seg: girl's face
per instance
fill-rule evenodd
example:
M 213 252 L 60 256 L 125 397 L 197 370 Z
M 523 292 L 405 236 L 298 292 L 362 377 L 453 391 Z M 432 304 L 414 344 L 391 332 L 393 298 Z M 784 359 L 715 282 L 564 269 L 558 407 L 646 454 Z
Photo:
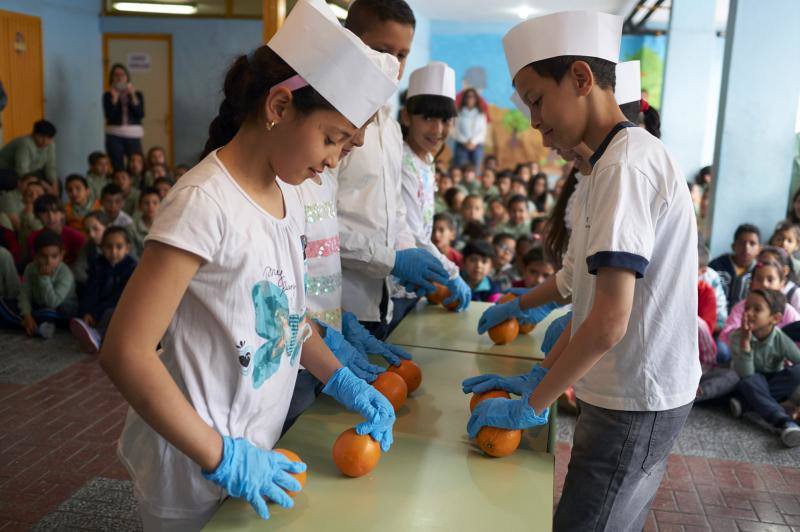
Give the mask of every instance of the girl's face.
M 499 271 L 507 265 L 511 263 L 514 259 L 515 247 L 516 242 L 512 239 L 503 239 L 496 245 L 494 247 L 496 253 L 495 264 L 495 268 Z
M 154 185 L 154 187 L 157 191 L 160 199 L 163 200 L 166 196 L 171 188 L 170 184 L 162 181 Z
M 751 328 L 755 330 L 778 324 L 783 315 L 779 314 L 772 314 L 770 310 L 767 302 L 761 295 L 752 293 L 747 296 L 745 307 L 745 313 L 750 323 Z
M 66 186 L 66 191 L 70 202 L 74 205 L 83 205 L 88 201 L 89 195 L 89 190 L 80 180 L 71 180 Z
M 795 233 L 793 229 L 788 229 L 776 233 L 772 243 L 773 245 L 781 247 L 790 255 L 797 251 L 799 244 Z
M 557 181 L 554 187 L 554 193 L 556 197 L 560 196 L 563 190 L 564 185 L 566 181 L 566 178 L 562 177 Z M 587 175 L 589 174 L 585 174 L 583 175 Z
M 509 194 L 511 190 L 511 178 L 507 177 L 501 177 L 497 182 L 498 191 L 501 196 L 505 196 Z
M 463 178 L 463 174 L 461 169 L 459 168 L 452 168 L 450 172 L 450 176 L 455 184 L 457 184 L 461 182 Z
M 440 178 L 439 184 L 439 191 L 442 195 L 448 190 L 454 186 L 454 182 L 450 176 L 445 175 Z
M 293 107 L 289 106 L 284 119 L 279 122 L 272 131 L 265 131 L 266 135 L 272 134 L 270 141 L 274 148 L 272 159 L 270 165 L 280 179 L 291 185 L 298 185 L 322 172 L 327 168 L 333 168 L 337 166 L 343 149 L 358 131 L 346 118 L 336 111 L 326 110 L 318 110 L 302 117 Z
M 496 200 L 491 202 L 490 207 L 490 213 L 491 219 L 496 221 L 505 219 L 508 215 L 506 208 L 501 201 Z
M 777 271 L 773 265 L 765 266 L 767 265 L 756 268 L 754 272 L 751 287 L 754 289 L 764 289 L 781 290 L 784 284 L 781 273 Z
M 135 153 L 130 156 L 128 165 L 129 173 L 133 175 L 140 176 L 144 170 L 144 159 L 141 154 Z
M 101 245 L 102 239 L 103 234 L 106 228 L 96 217 L 85 218 L 84 226 L 95 245 L 99 247 Z
M 488 189 L 494 186 L 496 178 L 494 171 L 489 169 L 485 169 L 482 177 L 481 178 L 481 182 L 484 189 Z
M 472 91 L 468 91 L 464 98 L 465 106 L 470 109 L 475 108 L 477 105 L 477 99 L 475 93 Z
M 112 266 L 117 264 L 122 261 L 129 251 L 129 245 L 123 235 L 118 233 L 114 233 L 105 237 L 102 241 L 101 248 L 104 256 Z
M 476 177 L 476 172 L 473 170 L 468 170 L 464 172 L 464 182 L 467 183 L 471 183 L 475 181 L 477 176 Z
M 524 182 L 514 181 L 512 184 L 512 194 L 516 195 L 518 194 L 523 196 L 527 196 L 527 188 Z
M 113 70 L 112 75 L 112 85 L 116 87 L 120 86 L 119 87 L 127 85 L 129 81 L 128 77 L 124 70 L 124 69 L 118 67 Z
M 421 115 L 411 115 L 410 118 L 407 114 L 404 121 L 409 128 L 407 141 L 414 151 L 418 154 L 423 153 L 431 155 L 436 155 L 442 147 L 450 132 L 454 120 L 431 117 L 427 118 Z
M 461 211 L 464 222 L 474 221 L 482 223 L 484 216 L 484 207 L 483 202 L 478 198 L 471 198 L 463 202 Z
M 524 182 L 528 182 L 531 178 L 531 171 L 529 166 L 525 165 L 520 168 L 520 169 L 518 177 L 524 181 Z
M 451 208 L 453 212 L 460 212 L 465 196 L 462 192 L 459 192 L 454 196 Z
M 535 197 L 539 197 L 543 195 L 547 192 L 547 179 L 543 177 L 540 177 L 535 179 L 533 186 L 533 194 Z
M 152 220 L 155 216 L 160 205 L 160 199 L 159 195 L 155 194 L 146 194 L 141 197 L 139 205 L 140 210 L 145 218 Z
M 438 221 L 434 223 L 431 242 L 440 249 L 449 247 L 455 238 L 455 232 L 445 221 Z

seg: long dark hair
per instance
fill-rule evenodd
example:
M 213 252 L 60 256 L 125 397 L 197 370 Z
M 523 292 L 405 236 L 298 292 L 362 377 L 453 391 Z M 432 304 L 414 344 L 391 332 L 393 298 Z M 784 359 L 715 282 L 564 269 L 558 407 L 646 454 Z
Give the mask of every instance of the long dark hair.
M 546 226 L 546 236 L 543 245 L 546 255 L 552 259 L 560 268 L 562 263 L 563 255 L 566 251 L 569 241 L 571 231 L 567 228 L 565 219 L 568 200 L 574 192 L 577 185 L 577 178 L 576 176 L 579 171 L 577 166 L 572 169 L 552 210 Z
M 120 63 L 116 63 L 111 66 L 109 71 L 108 78 L 108 85 L 112 87 L 113 81 L 113 74 L 116 69 L 122 69 L 125 74 L 129 83 L 131 81 L 131 77 L 129 71 L 126 66 Z
M 407 99 L 405 103 L 405 109 L 408 116 L 419 115 L 427 119 L 434 118 L 436 119 L 449 120 L 455 117 L 457 113 L 454 100 L 445 96 L 420 94 Z M 402 138 L 406 139 L 409 132 L 409 128 L 401 123 Z M 434 157 L 435 159 L 439 157 L 444 149 L 444 145 Z
M 539 212 L 541 213 L 545 212 L 549 192 L 548 187 L 548 179 L 546 174 L 541 172 L 534 175 L 529 182 L 528 187 L 528 197 L 534 204 Z M 543 180 L 545 184 L 545 192 L 538 196 L 534 196 L 534 191 L 536 182 Z
M 470 94 L 474 95 L 475 99 L 475 107 L 479 113 L 483 113 L 480 103 L 481 99 L 477 91 L 473 88 L 465 89 L 461 95 L 459 111 L 466 108 L 467 99 Z
M 792 195 L 792 200 L 789 206 L 787 213 L 787 220 L 793 224 L 800 224 L 800 219 L 797 215 L 794 208 L 794 204 L 800 196 L 800 188 Z
M 246 120 L 256 118 L 271 87 L 297 74 L 285 61 L 267 46 L 261 46 L 248 56 L 244 55 L 239 56 L 228 69 L 223 86 L 224 98 L 219 108 L 218 114 L 209 126 L 209 136 L 203 151 L 203 156 L 231 141 Z M 334 107 L 309 85 L 293 92 L 292 106 L 302 114 L 309 114 L 316 110 L 334 110 Z

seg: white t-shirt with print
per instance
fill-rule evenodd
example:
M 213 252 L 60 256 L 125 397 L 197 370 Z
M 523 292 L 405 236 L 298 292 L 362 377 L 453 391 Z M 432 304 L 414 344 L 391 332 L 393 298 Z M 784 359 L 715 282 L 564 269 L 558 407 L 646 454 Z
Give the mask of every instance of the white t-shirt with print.
M 306 293 L 307 315 L 341 331 L 342 273 L 340 251 L 340 239 L 336 208 L 337 183 L 327 170 L 319 175 L 320 183 L 313 179 L 309 179 L 297 187 L 304 209 L 306 226 L 305 233 L 307 240 L 306 248 L 307 266 Z
M 239 187 L 213 152 L 181 178 L 164 200 L 146 240 L 164 243 L 200 256 L 204 262 L 190 282 L 162 340 L 163 352 L 161 359 L 183 393 L 202 419 L 222 435 L 246 438 L 261 448 L 272 449 L 278 438 L 287 413 L 299 365 L 301 347 L 310 332 L 305 317 L 302 205 L 295 190 L 279 181 L 287 216 L 278 220 L 266 212 Z M 117 452 L 132 476 L 138 497 L 149 513 L 163 517 L 189 517 L 220 502 L 226 495 L 220 487 L 202 477 L 200 467 L 161 437 L 130 408 Z
M 593 173 L 580 180 L 571 211 L 572 231 L 563 268 L 556 277 L 560 293 L 573 297 L 573 336 L 587 317 L 594 301 L 596 272 L 603 267 L 625 268 L 636 272 L 633 305 L 626 334 L 574 387 L 577 397 L 593 405 L 614 410 L 661 411 L 685 405 L 694 399 L 701 372 L 699 361 L 697 329 L 697 228 L 689 191 L 679 167 L 660 141 L 641 128 L 626 127 L 613 132 L 593 155 Z

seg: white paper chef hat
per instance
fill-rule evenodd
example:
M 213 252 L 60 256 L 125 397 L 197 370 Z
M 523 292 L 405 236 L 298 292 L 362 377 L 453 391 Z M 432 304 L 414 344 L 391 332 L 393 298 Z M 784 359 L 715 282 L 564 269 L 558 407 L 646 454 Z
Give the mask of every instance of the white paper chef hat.
M 399 64 L 393 56 L 373 51 L 354 34 L 342 26 L 325 2 L 321 0 L 299 0 L 281 27 L 267 45 L 296 71 L 301 80 L 290 78 L 292 82 L 279 84 L 294 90 L 302 86 L 303 80 L 310 85 L 356 127 L 362 127 L 390 97 L 395 92 L 398 82 Z
M 620 105 L 641 100 L 641 84 L 640 61 L 636 60 L 634 61 L 621 62 L 616 65 L 616 78 L 615 95 L 616 101 Z
M 518 110 L 529 120 L 531 119 L 530 108 L 524 103 L 522 99 L 519 94 L 514 90 L 510 99 Z
M 523 67 L 533 62 L 560 56 L 574 55 L 601 58 L 615 63 L 618 62 L 623 20 L 620 16 L 594 11 L 566 11 L 529 19 L 513 27 L 503 38 L 504 49 L 512 80 Z
M 444 62 L 434 61 L 427 65 L 416 70 L 410 74 L 407 96 L 409 98 L 420 95 L 428 95 L 443 96 L 455 100 L 456 95 L 455 84 L 455 71 Z

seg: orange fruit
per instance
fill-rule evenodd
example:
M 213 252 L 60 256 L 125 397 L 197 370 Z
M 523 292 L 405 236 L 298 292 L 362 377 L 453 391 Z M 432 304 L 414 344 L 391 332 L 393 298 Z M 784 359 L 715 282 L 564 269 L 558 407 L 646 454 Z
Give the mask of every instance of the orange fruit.
M 517 297 L 512 293 L 505 293 L 497 302 L 497 304 L 502 304 L 511 301 Z
M 405 402 L 408 394 L 408 387 L 404 379 L 397 373 L 387 371 L 379 375 L 372 385 L 387 398 L 392 405 L 396 413 L 401 408 Z
M 390 366 L 388 369 L 389 372 L 395 373 L 402 377 L 407 386 L 407 393 L 410 394 L 416 390 L 420 386 L 422 379 L 422 373 L 420 367 L 412 361 L 408 360 L 403 360 L 399 366 Z
M 476 442 L 483 452 L 494 457 L 503 457 L 512 454 L 518 447 L 521 441 L 522 434 L 522 430 L 508 430 L 495 427 L 486 426 L 481 429 L 477 435 Z
M 497 345 L 503 345 L 514 341 L 519 333 L 519 324 L 515 318 L 511 318 L 488 330 L 490 339 Z
M 338 469 L 344 474 L 350 477 L 360 477 L 370 472 L 377 464 L 381 455 L 380 445 L 369 435 L 358 435 L 352 427 L 338 436 L 333 446 L 333 460 Z
M 509 393 L 503 390 L 490 390 L 483 393 L 473 393 L 472 399 L 470 401 L 470 412 L 472 412 L 477 405 L 483 401 L 487 399 L 498 398 L 503 398 L 510 399 Z
M 292 461 L 297 462 L 302 462 L 301 458 L 297 454 L 292 451 L 284 449 L 277 448 L 273 451 L 282 454 Z M 291 474 L 300 483 L 301 487 L 305 487 L 307 476 L 307 470 L 301 473 Z M 288 491 L 286 492 L 290 495 L 293 496 L 298 492 Z
M 451 311 L 455 311 L 458 307 L 460 305 L 461 301 L 457 299 L 453 302 L 447 305 L 444 305 L 447 309 Z M 450 294 L 448 292 L 448 296 L 444 299 L 450 298 Z
M 442 304 L 444 300 L 450 297 L 450 292 L 448 288 L 441 284 L 436 282 L 431 283 L 436 287 L 436 291 L 432 294 L 428 294 L 426 297 L 429 303 L 439 305 L 437 304 Z
M 529 334 L 535 328 L 536 324 L 520 324 L 519 327 L 519 334 Z

